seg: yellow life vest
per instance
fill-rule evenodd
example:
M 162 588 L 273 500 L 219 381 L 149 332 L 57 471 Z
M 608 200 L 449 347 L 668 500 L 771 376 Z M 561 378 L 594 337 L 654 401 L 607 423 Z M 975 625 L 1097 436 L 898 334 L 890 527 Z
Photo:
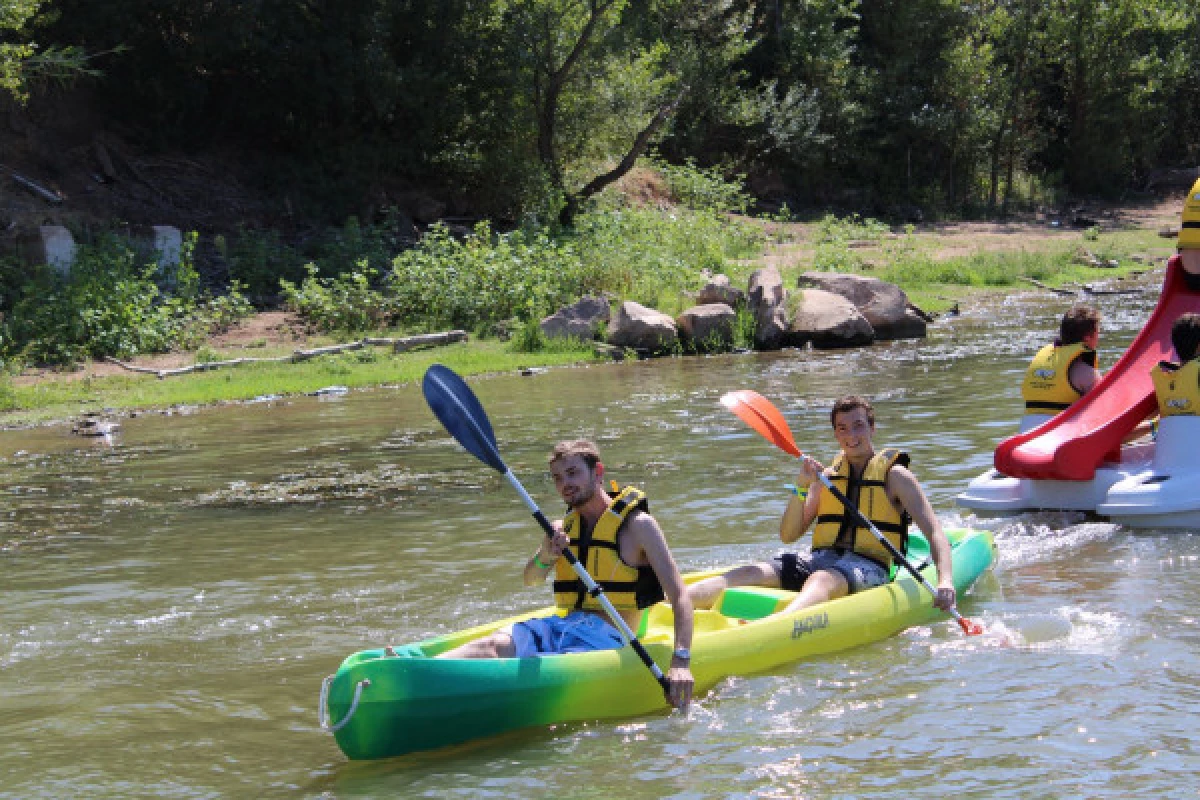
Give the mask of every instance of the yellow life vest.
M 1200 248 L 1200 178 L 1194 184 L 1186 197 L 1181 220 L 1181 225 L 1178 243 L 1178 249 Z
M 851 477 L 849 464 L 843 452 L 833 462 L 834 474 L 830 480 L 875 526 L 902 554 L 907 550 L 908 527 L 911 521 L 907 512 L 897 512 L 887 496 L 885 483 L 888 472 L 894 465 L 908 466 L 910 460 L 907 453 L 889 448 L 881 451 L 871 458 L 857 481 Z M 892 556 L 867 528 L 860 526 L 855 516 L 829 491 L 823 491 L 820 495 L 812 544 L 813 549 L 836 547 L 842 547 L 876 561 L 890 569 L 893 562 Z
M 1161 362 L 1151 369 L 1151 374 L 1157 399 L 1160 416 L 1193 415 L 1200 415 L 1200 359 L 1194 359 L 1181 366 L 1168 362 Z
M 1091 366 L 1096 367 L 1096 352 L 1080 343 L 1065 346 L 1047 345 L 1037 353 L 1027 369 L 1022 388 L 1022 395 L 1025 402 L 1026 413 L 1056 413 L 1068 407 L 1082 396 L 1069 382 L 1069 369 L 1078 358 Z
M 615 494 L 591 532 L 585 532 L 578 511 L 572 511 L 563 519 L 563 528 L 570 541 L 569 547 L 617 610 L 628 611 L 643 609 L 664 598 L 663 590 L 652 568 L 630 566 L 621 559 L 619 548 L 619 536 L 624 522 L 634 510 L 648 510 L 646 495 L 637 487 L 628 486 Z M 603 609 L 596 597 L 591 596 L 566 559 L 559 559 L 555 566 L 554 589 L 555 604 L 560 611 Z

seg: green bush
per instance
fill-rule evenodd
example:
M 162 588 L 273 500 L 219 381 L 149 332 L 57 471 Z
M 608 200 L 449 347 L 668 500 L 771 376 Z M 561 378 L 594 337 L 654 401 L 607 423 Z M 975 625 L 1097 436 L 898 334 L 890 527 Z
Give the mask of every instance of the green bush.
M 102 237 L 98 244 L 81 246 L 68 276 L 46 266 L 36 268 L 19 291 L 11 312 L 5 319 L 2 338 L 5 362 L 22 361 L 46 364 L 69 364 L 84 358 L 123 357 L 195 346 L 205 336 L 247 314 L 250 310 L 237 285 L 224 297 L 201 296 L 198 292 L 198 278 L 191 260 L 195 239 L 194 233 L 186 239 L 179 267 L 175 272 L 175 293 L 165 296 L 153 278 L 160 271 L 157 264 L 140 265 L 130 245 L 115 236 Z
M 339 331 L 362 332 L 377 330 L 389 324 L 393 316 L 393 302 L 380 291 L 372 288 L 371 283 L 378 273 L 363 260 L 359 262 L 356 270 L 328 279 L 320 278 L 318 267 L 312 263 L 306 265 L 307 276 L 299 287 L 287 279 L 279 280 L 286 308 L 300 315 L 311 328 L 325 332 Z
M 554 306 L 575 301 L 587 288 L 576 247 L 570 242 L 552 239 L 547 230 L 519 231 L 496 235 L 487 222 L 480 222 L 469 236 L 458 240 L 443 225 L 435 225 L 417 248 L 402 253 L 394 259 L 388 281 L 389 293 L 394 297 L 399 318 L 430 327 L 443 326 L 485 328 L 514 317 L 523 321 L 547 313 Z
M 467 236 L 456 237 L 444 225 L 435 225 L 416 247 L 396 255 L 380 286 L 374 288 L 374 270 L 363 257 L 351 273 L 322 279 L 318 265 L 310 263 L 299 286 L 287 279 L 279 281 L 287 304 L 317 330 L 367 331 L 391 323 L 420 329 L 469 328 L 486 335 L 514 325 L 527 350 L 539 347 L 536 336 L 520 327 L 586 295 L 607 293 L 657 307 L 679 303 L 683 293 L 699 288 L 703 270 L 723 272 L 728 260 L 758 254 L 764 237 L 761 229 L 717 213 L 681 210 L 669 215 L 656 211 L 623 208 L 581 214 L 572 229 L 526 228 L 499 234 L 483 221 Z
M 282 279 L 297 281 L 303 280 L 305 259 L 292 247 L 285 243 L 278 232 L 239 227 L 231 237 L 216 236 L 217 251 L 227 261 L 230 278 L 239 282 L 250 296 L 261 299 L 276 295 Z
M 674 199 L 679 203 L 691 209 L 699 211 L 745 213 L 753 199 L 742 187 L 745 175 L 736 175 L 737 181 L 729 181 L 715 168 L 705 169 L 696 166 L 694 159 L 688 158 L 683 165 L 673 165 L 660 160 L 651 160 L 652 164 L 664 177 Z

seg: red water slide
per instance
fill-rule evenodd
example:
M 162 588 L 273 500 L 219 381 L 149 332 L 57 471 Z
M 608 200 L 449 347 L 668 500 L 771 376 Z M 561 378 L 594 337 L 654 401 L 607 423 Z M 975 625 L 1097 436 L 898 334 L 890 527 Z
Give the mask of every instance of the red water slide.
M 1169 260 L 1161 296 L 1147 323 L 1116 364 L 1088 394 L 1039 427 L 1003 440 L 995 450 L 994 463 L 997 470 L 1010 477 L 1051 480 L 1092 480 L 1098 465 L 1105 460 L 1118 461 L 1122 439 L 1157 408 L 1150 370 L 1160 360 L 1175 358 L 1169 335 L 1176 317 L 1185 312 L 1200 312 L 1200 279 L 1185 274 L 1178 254 Z

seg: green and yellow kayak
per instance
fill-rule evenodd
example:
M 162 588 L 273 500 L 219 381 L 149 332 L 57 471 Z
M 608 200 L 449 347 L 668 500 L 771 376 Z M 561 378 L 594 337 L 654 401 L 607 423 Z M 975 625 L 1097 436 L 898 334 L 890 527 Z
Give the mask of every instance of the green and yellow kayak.
M 520 728 L 571 721 L 632 716 L 667 708 L 661 689 L 631 648 L 519 659 L 437 659 L 432 656 L 521 620 L 553 613 L 553 608 L 545 608 L 463 631 L 393 648 L 365 650 L 350 655 L 322 685 L 320 717 L 349 759 L 377 759 L 441 747 Z M 887 585 L 786 615 L 776 613 L 795 593 L 765 588 L 727 589 L 712 610 L 696 611 L 691 667 L 698 695 L 727 676 L 768 670 L 784 664 L 881 640 L 914 625 L 947 618 L 932 606 L 930 596 L 905 572 Z M 956 588 L 963 593 L 994 562 L 995 550 L 990 531 L 947 530 L 952 546 Z M 673 641 L 673 620 L 670 606 L 661 602 L 646 611 L 639 635 L 652 657 L 665 670 L 670 660 Z M 909 554 L 914 563 L 920 561 L 923 539 L 913 535 Z M 929 565 L 922 571 L 932 582 L 936 571 Z M 686 576 L 689 582 L 713 573 Z

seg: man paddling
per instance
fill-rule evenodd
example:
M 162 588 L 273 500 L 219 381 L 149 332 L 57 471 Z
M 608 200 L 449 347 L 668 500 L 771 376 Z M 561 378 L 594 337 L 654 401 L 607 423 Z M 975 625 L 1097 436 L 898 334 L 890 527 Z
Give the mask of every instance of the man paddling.
M 798 591 L 797 597 L 785 608 L 786 613 L 884 584 L 890 579 L 892 556 L 840 501 L 818 481 L 822 471 L 900 552 L 904 552 L 910 520 L 915 521 L 929 541 L 938 576 L 934 606 L 949 612 L 956 605 L 956 592 L 953 584 L 951 547 L 916 477 L 907 468 L 909 455 L 897 450 L 875 451 L 872 441 L 874 430 L 874 409 L 866 399 L 851 394 L 838 400 L 830 413 L 835 437 L 842 450 L 828 470 L 810 456 L 803 456 L 796 494 L 790 500 L 780 525 L 780 538 L 786 545 L 794 542 L 816 521 L 811 556 L 787 553 L 771 562 L 751 563 L 688 587 L 694 606 L 709 609 L 724 589 L 737 586 L 756 585 Z
M 604 466 L 594 443 L 584 440 L 559 442 L 550 454 L 549 465 L 556 489 L 570 510 L 565 519 L 554 522 L 555 536 L 543 538 L 536 553 L 526 562 L 523 574 L 526 586 L 539 585 L 553 572 L 555 601 L 559 615 L 527 620 L 442 654 L 443 658 L 516 658 L 616 648 L 625 644 L 619 632 L 606 618 L 600 602 L 590 595 L 561 554 L 569 547 L 634 632 L 638 629 L 643 609 L 666 597 L 674 612 L 674 651 L 667 675 L 669 703 L 680 708 L 690 701 L 694 682 L 690 669 L 690 651 L 693 629 L 693 608 L 681 576 L 655 518 L 648 513 L 644 493 L 630 486 L 610 498 L 604 487 Z

